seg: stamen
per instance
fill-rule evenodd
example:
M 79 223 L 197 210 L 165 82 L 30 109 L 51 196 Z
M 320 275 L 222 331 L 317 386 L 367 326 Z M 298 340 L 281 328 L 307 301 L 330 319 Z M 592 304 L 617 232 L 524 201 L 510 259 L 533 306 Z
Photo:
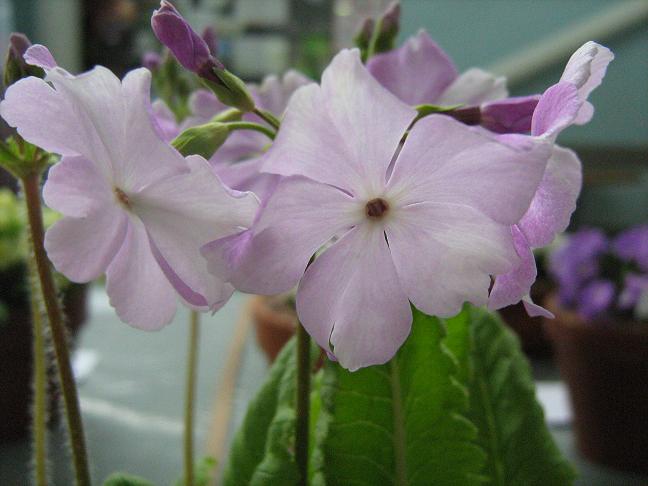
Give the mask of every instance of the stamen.
M 115 187 L 114 192 L 118 202 L 127 209 L 131 209 L 131 204 L 129 198 L 126 193 L 119 188 Z
M 371 200 L 366 204 L 365 211 L 367 217 L 373 219 L 381 219 L 389 209 L 389 205 L 384 199 L 380 198 L 376 198 Z

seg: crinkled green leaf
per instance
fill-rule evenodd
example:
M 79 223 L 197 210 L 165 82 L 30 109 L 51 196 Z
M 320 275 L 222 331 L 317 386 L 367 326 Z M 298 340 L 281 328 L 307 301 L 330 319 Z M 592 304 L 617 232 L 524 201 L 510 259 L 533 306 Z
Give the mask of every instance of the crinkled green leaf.
M 464 415 L 468 410 L 467 390 L 453 377 L 458 371 L 456 361 L 442 343 L 445 333 L 442 321 L 413 309 L 414 319 L 411 335 L 395 357 L 385 365 L 369 367 L 352 373 L 331 362 L 327 365 L 322 386 L 322 400 L 328 422 L 328 432 L 320 445 L 323 456 L 322 471 L 328 485 L 400 485 L 449 485 L 456 486 L 480 484 L 484 453 L 475 443 L 477 429 Z
M 527 361 L 520 349 L 517 339 L 502 323 L 498 317 L 481 309 L 471 308 L 463 312 L 470 317 L 465 320 L 458 319 L 455 324 L 470 323 L 472 334 L 472 377 L 469 382 L 470 404 L 469 417 L 479 430 L 478 443 L 488 453 L 484 474 L 489 477 L 491 485 L 558 486 L 572 484 L 575 477 L 574 471 L 557 448 L 545 423 L 542 409 L 536 399 L 533 378 Z
M 270 371 L 269 377 L 248 408 L 244 422 L 236 437 L 230 453 L 230 458 L 224 481 L 225 486 L 249 485 L 268 486 L 276 485 L 280 486 L 296 484 L 299 477 L 294 455 L 295 403 L 296 389 L 295 344 L 293 339 L 284 347 Z M 311 348 L 311 358 L 313 359 L 320 353 L 314 344 Z
M 152 482 L 140 477 L 124 473 L 117 472 L 112 474 L 104 481 L 103 486 L 155 486 Z

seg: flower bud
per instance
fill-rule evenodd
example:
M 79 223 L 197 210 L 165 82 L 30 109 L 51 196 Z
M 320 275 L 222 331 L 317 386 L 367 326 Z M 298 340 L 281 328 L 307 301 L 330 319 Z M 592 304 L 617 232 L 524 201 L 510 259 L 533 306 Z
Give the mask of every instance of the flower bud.
M 211 158 L 215 152 L 226 140 L 229 134 L 229 129 L 225 123 L 213 122 L 189 128 L 180 133 L 171 143 L 183 156 L 193 155 L 195 154 L 200 155 L 207 159 Z
M 148 51 L 143 54 L 141 62 L 143 67 L 145 67 L 153 72 L 158 70 L 162 62 L 162 57 L 156 52 L 152 51 Z
M 378 31 L 374 45 L 373 54 L 375 54 L 388 51 L 394 48 L 395 41 L 400 29 L 400 3 L 397 1 L 393 1 L 388 7 L 382 16 L 378 21 L 377 26 Z
M 367 56 L 368 49 L 372 38 L 375 26 L 375 21 L 371 18 L 366 18 L 361 25 L 355 36 L 353 40 L 355 46 L 359 48 L 361 52 L 361 57 L 364 62 Z
M 28 39 L 23 33 L 11 33 L 10 38 L 9 47 L 4 67 L 4 86 L 7 87 L 21 79 L 30 76 L 44 77 L 44 72 L 41 68 L 27 64 L 24 58 L 25 53 L 32 43 Z
M 170 2 L 162 0 L 159 10 L 154 11 L 151 21 L 152 27 L 157 38 L 171 51 L 182 66 L 198 75 L 207 87 L 211 89 L 221 102 L 246 112 L 254 110 L 254 102 L 243 81 L 225 69 L 224 65 L 213 55 L 207 42 L 196 33 Z
M 218 42 L 218 38 L 215 31 L 213 27 L 209 26 L 203 30 L 201 37 L 207 45 L 210 52 L 213 56 L 217 56 L 219 47 Z

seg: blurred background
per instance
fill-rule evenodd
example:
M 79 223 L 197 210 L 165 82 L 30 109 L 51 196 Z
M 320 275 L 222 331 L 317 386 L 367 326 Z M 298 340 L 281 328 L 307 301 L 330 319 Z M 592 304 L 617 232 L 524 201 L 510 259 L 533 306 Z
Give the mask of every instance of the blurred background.
M 424 27 L 455 62 L 460 72 L 474 65 L 508 77 L 512 95 L 538 94 L 557 81 L 570 54 L 588 39 L 609 46 L 616 55 L 603 84 L 589 98 L 596 108 L 594 119 L 588 125 L 571 127 L 562 134 L 559 143 L 577 150 L 584 164 L 585 185 L 570 229 L 596 227 L 611 234 L 648 221 L 648 1 L 615 0 L 402 0 L 401 42 Z M 120 325 L 101 291 L 91 291 L 88 298 L 90 322 L 80 338 L 76 366 L 82 381 L 81 392 L 95 474 L 102 479 L 114 468 L 140 474 L 165 485 L 180 473 L 179 449 L 182 378 L 184 327 L 178 323 L 153 336 Z M 220 57 L 229 69 L 248 81 L 258 81 L 265 75 L 294 67 L 316 79 L 338 48 L 348 47 L 363 18 L 380 14 L 389 0 L 177 0 L 173 2 L 198 31 L 211 25 L 218 36 Z M 101 63 L 121 75 L 140 64 L 145 51 L 162 51 L 150 28 L 150 15 L 159 3 L 153 0 L 0 0 L 0 52 L 5 52 L 10 31 L 25 32 L 32 42 L 48 45 L 60 65 L 75 73 Z M 229 437 L 242 417 L 245 405 L 263 380 L 267 361 L 246 330 L 247 301 L 238 294 L 222 312 L 206 318 L 202 349 L 197 441 L 211 454 L 224 454 Z M 577 463 L 581 475 L 580 484 L 648 484 L 646 477 L 595 465 L 575 450 L 568 397 L 554 367 L 546 357 L 533 362 L 550 422 L 561 448 Z M 29 451 L 25 438 L 0 444 L 0 484 L 28 484 L 26 473 Z M 61 431 L 53 435 L 53 466 L 58 484 L 66 484 L 65 449 L 60 447 Z M 2 293 L 6 295 L 9 286 L 3 282 Z M 183 322 L 186 316 L 180 312 L 177 320 Z

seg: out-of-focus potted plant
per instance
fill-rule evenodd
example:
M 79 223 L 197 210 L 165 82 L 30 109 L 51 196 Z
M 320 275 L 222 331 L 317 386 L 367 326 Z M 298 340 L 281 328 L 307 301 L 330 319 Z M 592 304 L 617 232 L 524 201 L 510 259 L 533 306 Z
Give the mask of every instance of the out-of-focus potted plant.
M 585 229 L 573 234 L 550 257 L 549 270 L 558 285 L 557 292 L 548 299 L 547 306 L 555 315 L 555 320 L 546 320 L 546 328 L 552 341 L 560 371 L 568 385 L 574 412 L 574 424 L 579 448 L 586 457 L 604 464 L 633 471 L 648 472 L 648 348 L 648 225 L 629 229 L 611 240 L 599 229 Z
M 254 321 L 257 341 L 270 363 L 274 361 L 282 348 L 290 339 L 294 335 L 297 324 L 297 315 L 295 309 L 295 297 L 293 293 L 274 296 L 256 296 L 252 298 L 251 307 L 252 317 Z
M 27 264 L 26 265 L 27 245 L 25 237 L 26 223 L 21 201 L 8 189 L 0 189 L 0 386 L 0 440 L 9 440 L 21 437 L 27 432 L 30 422 L 29 404 L 32 391 L 31 381 L 32 375 L 32 333 Z M 70 283 L 62 275 L 57 274 L 59 286 L 63 293 L 62 298 L 70 334 L 73 338 L 86 318 L 86 286 Z M 58 216 L 52 211 L 46 209 L 44 216 L 46 226 L 52 225 Z M 57 398 L 53 387 L 50 383 L 50 398 L 52 405 Z M 52 369 L 49 374 L 51 384 L 55 374 Z M 51 406 L 52 412 L 56 408 Z

